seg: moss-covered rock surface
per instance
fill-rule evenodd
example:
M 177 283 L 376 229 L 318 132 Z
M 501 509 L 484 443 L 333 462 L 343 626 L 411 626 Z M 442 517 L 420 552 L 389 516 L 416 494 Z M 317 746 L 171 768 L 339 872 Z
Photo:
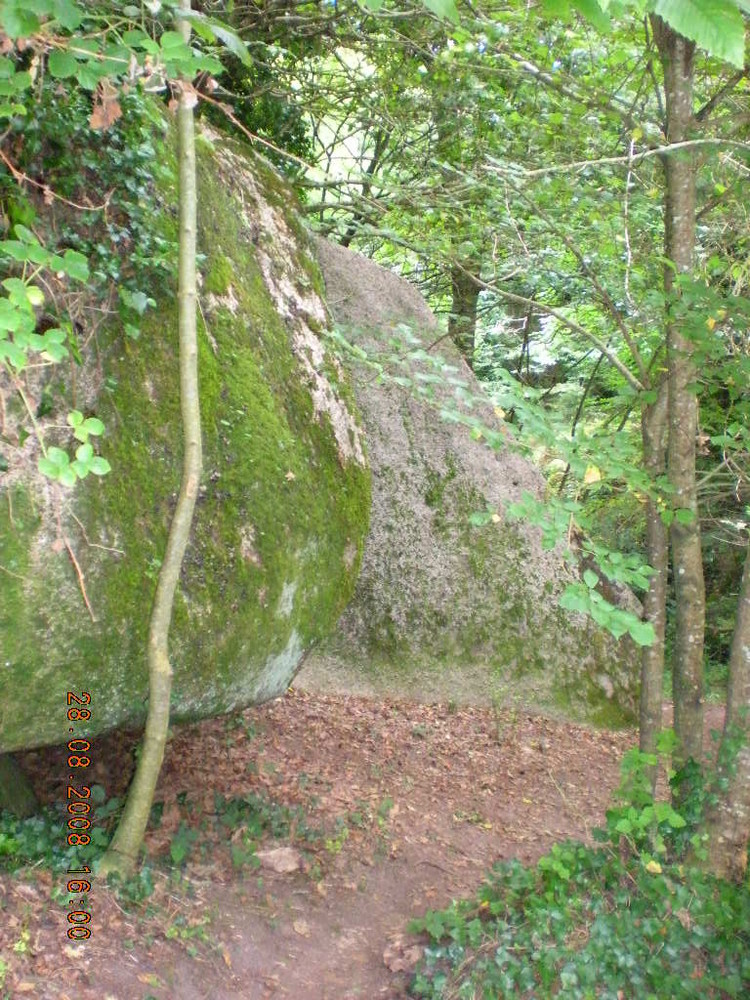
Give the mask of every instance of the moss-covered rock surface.
M 426 698 L 491 701 L 501 707 L 519 703 L 607 724 L 632 720 L 636 706 L 639 674 L 637 651 L 630 640 L 616 642 L 589 619 L 563 611 L 557 603 L 564 586 L 578 577 L 559 551 L 543 551 L 537 529 L 502 518 L 503 509 L 527 491 L 540 496 L 544 487 L 542 475 L 525 459 L 507 448 L 496 452 L 471 438 L 468 428 L 441 418 L 443 403 L 455 410 L 456 399 L 449 382 L 435 387 L 436 406 L 416 398 L 413 389 L 378 380 L 370 367 L 354 366 L 355 389 L 364 422 L 373 477 L 373 504 L 370 531 L 355 595 L 331 637 L 310 658 L 299 680 L 313 687 L 341 686 L 363 692 L 386 689 Z M 447 362 L 444 379 L 459 380 L 473 396 L 482 396 L 475 378 L 441 330 L 415 287 L 369 260 L 321 239 L 316 247 L 334 317 L 354 343 L 366 343 L 371 356 L 393 354 L 387 339 L 401 322 L 423 341 Z M 489 505 L 500 512 L 497 522 L 474 528 L 468 518 Z M 471 409 L 490 425 L 499 424 L 488 403 Z
M 202 260 L 200 367 L 204 470 L 191 541 L 182 572 L 171 637 L 174 719 L 195 719 L 274 697 L 290 683 L 306 650 L 334 624 L 353 590 L 368 522 L 371 489 L 357 422 L 340 368 L 320 339 L 327 321 L 318 274 L 293 215 L 293 198 L 268 165 L 222 139 L 221 153 L 207 137 L 200 142 L 199 237 Z M 69 491 L 37 476 L 33 437 L 22 444 L 20 469 L 9 469 L 0 504 L 0 749 L 11 750 L 69 739 L 68 692 L 90 694 L 91 723 L 75 722 L 76 736 L 144 720 L 147 696 L 146 638 L 149 613 L 181 468 L 175 290 L 165 286 L 143 320 L 139 340 L 125 339 L 116 320 L 96 331 L 95 373 L 88 378 L 88 402 L 107 427 L 100 446 L 113 471 L 101 480 L 91 475 Z M 55 389 L 56 421 L 64 427 L 71 385 Z M 164 227 L 174 227 L 175 193 L 162 191 Z M 60 431 L 59 444 L 74 444 Z

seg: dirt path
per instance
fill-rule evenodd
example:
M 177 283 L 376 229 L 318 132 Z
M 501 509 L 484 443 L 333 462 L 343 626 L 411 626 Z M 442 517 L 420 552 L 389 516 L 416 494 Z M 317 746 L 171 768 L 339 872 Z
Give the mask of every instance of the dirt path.
M 619 758 L 634 739 L 634 733 L 604 733 L 520 714 L 497 715 L 486 709 L 423 705 L 294 692 L 283 699 L 230 720 L 217 720 L 177 731 L 169 746 L 157 796 L 164 804 L 160 826 L 147 835 L 156 891 L 145 901 L 128 909 L 100 885 L 92 889 L 93 937 L 84 947 L 66 940 L 66 909 L 49 902 L 50 877 L 42 872 L 36 880 L 0 879 L 3 911 L 0 934 L 9 997 L 68 1000 L 231 1000 L 373 1000 L 405 996 L 414 943 L 405 930 L 408 919 L 472 891 L 495 861 L 506 858 L 535 859 L 557 840 L 585 836 L 601 820 L 617 778 Z M 284 875 L 265 867 L 232 867 L 231 850 L 241 851 L 245 819 L 224 827 L 214 791 L 227 797 L 251 795 L 268 806 L 263 847 L 290 846 L 302 867 Z M 115 795 L 125 786 L 131 749 L 126 740 L 100 740 L 91 777 Z M 66 778 L 53 751 L 26 755 L 40 794 L 55 801 Z M 186 831 L 194 831 L 179 885 L 157 861 Z

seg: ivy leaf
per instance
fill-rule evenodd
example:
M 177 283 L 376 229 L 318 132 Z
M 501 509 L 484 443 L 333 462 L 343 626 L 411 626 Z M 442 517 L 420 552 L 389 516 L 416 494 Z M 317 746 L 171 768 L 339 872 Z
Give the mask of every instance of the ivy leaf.
M 735 0 L 656 0 L 654 12 L 677 32 L 694 41 L 711 55 L 723 60 L 740 69 L 744 67 L 744 20 Z

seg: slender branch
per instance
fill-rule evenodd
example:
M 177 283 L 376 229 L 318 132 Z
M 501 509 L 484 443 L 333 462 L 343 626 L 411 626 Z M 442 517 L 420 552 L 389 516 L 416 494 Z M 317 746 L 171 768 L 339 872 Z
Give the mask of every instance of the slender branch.
M 70 543 L 62 528 L 61 518 L 59 510 L 57 512 L 57 522 L 59 535 L 67 551 L 76 573 L 80 590 L 91 619 L 94 624 L 97 620 L 95 616 L 86 591 L 83 573 Z
M 42 191 L 45 197 L 51 197 L 56 200 L 78 210 L 90 212 L 96 212 L 106 210 L 112 196 L 114 188 L 107 194 L 103 203 L 96 206 L 83 205 L 70 200 L 58 194 L 46 184 L 35 180 L 20 170 L 13 164 L 5 153 L 0 148 L 0 159 L 6 166 L 15 180 L 22 183 L 28 183 Z
M 483 288 L 510 302 L 532 308 L 555 318 L 573 332 L 583 337 L 595 346 L 598 351 L 605 356 L 626 380 L 631 387 L 637 392 L 643 391 L 644 385 L 627 367 L 608 346 L 607 344 L 595 335 L 567 317 L 557 309 L 546 305 L 536 300 L 512 293 L 500 288 L 496 284 L 486 282 L 476 276 L 466 272 Z M 456 261 L 456 265 L 460 270 L 465 270 L 460 263 Z
M 595 158 L 528 170 L 515 165 L 511 168 L 492 157 L 488 157 L 488 171 L 503 176 L 511 175 L 523 178 L 531 178 L 586 169 L 597 166 L 639 163 L 650 158 L 668 156 L 676 152 L 703 147 L 725 147 L 741 149 L 750 153 L 750 143 L 737 140 L 714 138 L 706 138 L 680 141 L 646 149 L 633 159 L 628 155 Z

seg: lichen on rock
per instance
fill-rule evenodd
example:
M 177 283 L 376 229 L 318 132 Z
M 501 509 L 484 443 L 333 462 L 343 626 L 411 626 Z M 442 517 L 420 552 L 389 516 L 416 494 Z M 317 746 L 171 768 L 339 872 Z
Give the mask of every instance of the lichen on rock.
M 370 487 L 359 424 L 343 372 L 322 341 L 328 317 L 318 291 L 320 279 L 294 214 L 294 199 L 269 165 L 239 145 L 222 139 L 222 152 L 199 142 L 199 245 L 203 256 L 199 353 L 204 469 L 191 540 L 182 571 L 170 642 L 174 675 L 172 707 L 175 720 L 212 716 L 277 695 L 290 683 L 305 652 L 333 625 L 353 591 L 369 517 Z M 76 736 L 143 721 L 148 693 L 145 647 L 149 611 L 179 481 L 181 458 L 175 293 L 165 286 L 158 294 L 157 307 L 144 316 L 139 341 L 125 339 L 115 321 L 96 334 L 101 373 L 95 406 L 107 429 L 102 445 L 113 471 L 101 480 L 90 476 L 65 494 L 30 475 L 15 477 L 0 507 L 0 735 L 0 751 L 25 748 L 68 739 L 67 691 L 91 693 L 91 725 L 76 724 Z M 62 423 L 70 401 L 62 385 L 55 395 L 56 419 Z M 81 594 L 82 580 L 96 620 L 91 622 Z M 77 556 L 81 580 L 72 563 L 67 544 Z M 162 224 L 174 225 L 166 209 Z
M 545 485 L 538 469 L 508 448 L 495 451 L 472 439 L 466 427 L 440 419 L 440 407 L 416 397 L 411 389 L 375 379 L 370 369 L 352 365 L 356 398 L 363 417 L 373 475 L 373 509 L 362 569 L 353 598 L 334 633 L 313 653 L 299 679 L 308 685 L 355 685 L 359 691 L 395 687 L 420 696 L 449 698 L 469 689 L 472 698 L 488 701 L 498 696 L 599 721 L 631 720 L 637 703 L 638 653 L 629 641 L 616 642 L 590 620 L 560 610 L 557 599 L 566 583 L 578 578 L 559 551 L 543 551 L 538 531 L 525 524 L 502 519 L 502 510 L 526 491 L 540 496 Z M 389 353 L 388 340 L 402 323 L 427 346 L 440 339 L 434 350 L 449 364 L 449 377 L 465 383 L 473 397 L 483 395 L 476 379 L 446 337 L 416 288 L 370 260 L 321 239 L 315 243 L 334 319 L 355 344 L 366 343 L 371 353 Z M 490 505 L 501 513 L 500 521 L 478 529 L 470 524 L 469 515 Z M 473 409 L 490 427 L 498 422 L 488 402 Z M 457 405 L 450 385 L 436 386 L 436 400 Z

